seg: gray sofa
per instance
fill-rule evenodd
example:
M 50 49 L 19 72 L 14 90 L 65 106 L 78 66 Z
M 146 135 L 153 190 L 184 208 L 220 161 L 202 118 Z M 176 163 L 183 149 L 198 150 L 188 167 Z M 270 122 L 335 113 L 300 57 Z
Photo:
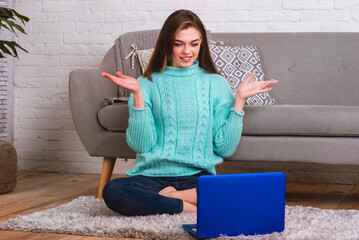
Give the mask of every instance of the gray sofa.
M 263 69 L 266 79 L 276 78 L 279 82 L 270 93 L 276 101 L 276 105 L 252 106 L 245 106 L 243 135 L 238 148 L 234 155 L 227 159 L 238 161 L 258 161 L 295 162 L 349 165 L 359 165 L 359 33 L 209 33 L 209 39 L 223 41 L 225 45 L 236 46 L 254 45 L 259 50 Z M 123 34 L 116 41 L 115 45 L 109 50 L 99 68 L 95 70 L 82 69 L 71 71 L 69 85 L 71 110 L 74 123 L 79 136 L 88 153 L 92 156 L 104 156 L 104 164 L 99 193 L 100 198 L 103 185 L 109 180 L 116 158 L 135 158 L 135 154 L 127 145 L 125 135 L 128 117 L 127 104 L 116 104 L 101 109 L 101 103 L 107 97 L 128 97 L 129 93 L 117 87 L 114 83 L 100 76 L 101 70 L 114 74 L 118 70 L 127 75 L 137 77 L 141 74 L 138 60 L 134 61 L 134 69 L 131 68 L 131 59 L 124 59 L 131 50 L 131 44 L 135 43 L 140 50 L 154 47 L 159 31 L 151 30 Z

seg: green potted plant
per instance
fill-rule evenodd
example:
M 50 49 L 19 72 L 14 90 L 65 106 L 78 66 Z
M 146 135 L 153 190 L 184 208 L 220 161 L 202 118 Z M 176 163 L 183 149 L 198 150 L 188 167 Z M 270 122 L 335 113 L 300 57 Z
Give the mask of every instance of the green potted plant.
M 4 28 L 10 31 L 16 35 L 17 36 L 16 30 L 24 34 L 26 34 L 25 30 L 20 25 L 15 22 L 16 20 L 20 20 L 24 26 L 26 24 L 24 23 L 29 21 L 29 18 L 20 14 L 14 10 L 8 8 L 0 7 L 0 31 L 3 27 Z M 26 52 L 28 52 L 27 50 L 22 47 L 17 43 L 14 41 L 8 41 L 0 40 L 0 58 L 5 58 L 4 54 L 7 54 L 12 56 L 18 58 L 17 48 L 18 48 Z
M 15 149 L 13 145 L 8 141 L 0 140 L 0 194 L 12 191 L 15 187 L 17 183 L 17 154 Z M 26 34 L 25 30 L 21 26 L 14 21 L 20 20 L 23 26 L 30 19 L 20 14 L 12 9 L 0 7 L 0 31 L 4 28 L 15 34 L 17 37 L 17 31 Z M 18 54 L 17 49 L 20 49 L 26 52 L 29 52 L 14 41 L 6 41 L 0 38 L 0 58 L 5 58 L 7 54 L 12 56 L 18 58 Z

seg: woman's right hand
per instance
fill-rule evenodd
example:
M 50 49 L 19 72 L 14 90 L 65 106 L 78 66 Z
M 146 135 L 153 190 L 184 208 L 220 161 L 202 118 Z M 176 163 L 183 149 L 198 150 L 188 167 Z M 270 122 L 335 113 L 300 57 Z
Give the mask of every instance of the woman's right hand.
M 121 72 L 117 71 L 116 73 L 117 77 L 108 73 L 104 72 L 101 73 L 101 75 L 109 79 L 118 85 L 128 90 L 133 93 L 134 97 L 134 107 L 139 108 L 144 108 L 145 106 L 142 91 L 137 79 L 133 78 L 132 77 L 123 75 Z
M 109 79 L 118 85 L 130 91 L 134 94 L 141 90 L 140 86 L 137 80 L 136 79 L 129 76 L 126 76 L 121 73 L 122 72 L 117 71 L 116 73 L 117 77 L 108 73 L 104 72 L 101 73 L 101 75 Z

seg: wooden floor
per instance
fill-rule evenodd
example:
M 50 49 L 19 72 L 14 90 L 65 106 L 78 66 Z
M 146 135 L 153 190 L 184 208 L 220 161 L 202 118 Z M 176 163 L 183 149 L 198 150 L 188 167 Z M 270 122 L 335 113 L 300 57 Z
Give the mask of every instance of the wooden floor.
M 18 183 L 16 189 L 12 192 L 0 195 L 0 224 L 9 218 L 14 217 L 19 214 L 28 214 L 37 211 L 48 209 L 70 201 L 78 196 L 87 195 L 97 195 L 97 188 L 99 181 L 99 175 L 91 174 L 66 174 L 48 173 L 26 172 L 20 172 L 18 178 Z M 309 184 L 287 183 L 286 205 L 295 205 L 310 206 L 329 209 L 359 209 L 359 186 L 347 185 L 321 184 Z M 61 234 L 43 234 L 0 230 L 0 240 L 11 240 L 15 239 L 38 240 L 86 240 L 117 239 L 115 238 L 107 238 L 80 236 Z

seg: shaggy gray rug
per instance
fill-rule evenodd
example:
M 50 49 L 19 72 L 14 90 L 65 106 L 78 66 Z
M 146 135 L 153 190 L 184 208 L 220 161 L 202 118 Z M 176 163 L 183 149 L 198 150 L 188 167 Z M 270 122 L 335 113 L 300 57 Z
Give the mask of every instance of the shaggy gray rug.
M 91 196 L 82 196 L 68 203 L 55 208 L 27 215 L 21 215 L 11 219 L 1 225 L 0 228 L 6 230 L 16 230 L 36 232 L 57 233 L 63 233 L 79 235 L 101 236 L 108 237 L 123 237 L 153 239 L 183 240 L 194 239 L 187 232 L 182 229 L 181 225 L 187 223 L 196 223 L 196 214 L 186 213 L 175 215 L 157 215 L 141 217 L 128 217 L 117 214 L 108 209 L 102 200 L 96 198 Z M 325 210 L 311 207 L 291 206 L 286 206 L 286 228 L 284 232 L 265 235 L 249 236 L 225 237 L 217 238 L 221 239 L 252 240 L 266 240 L 283 239 L 287 240 L 314 239 L 318 240 L 345 239 L 359 239 L 359 210 Z

